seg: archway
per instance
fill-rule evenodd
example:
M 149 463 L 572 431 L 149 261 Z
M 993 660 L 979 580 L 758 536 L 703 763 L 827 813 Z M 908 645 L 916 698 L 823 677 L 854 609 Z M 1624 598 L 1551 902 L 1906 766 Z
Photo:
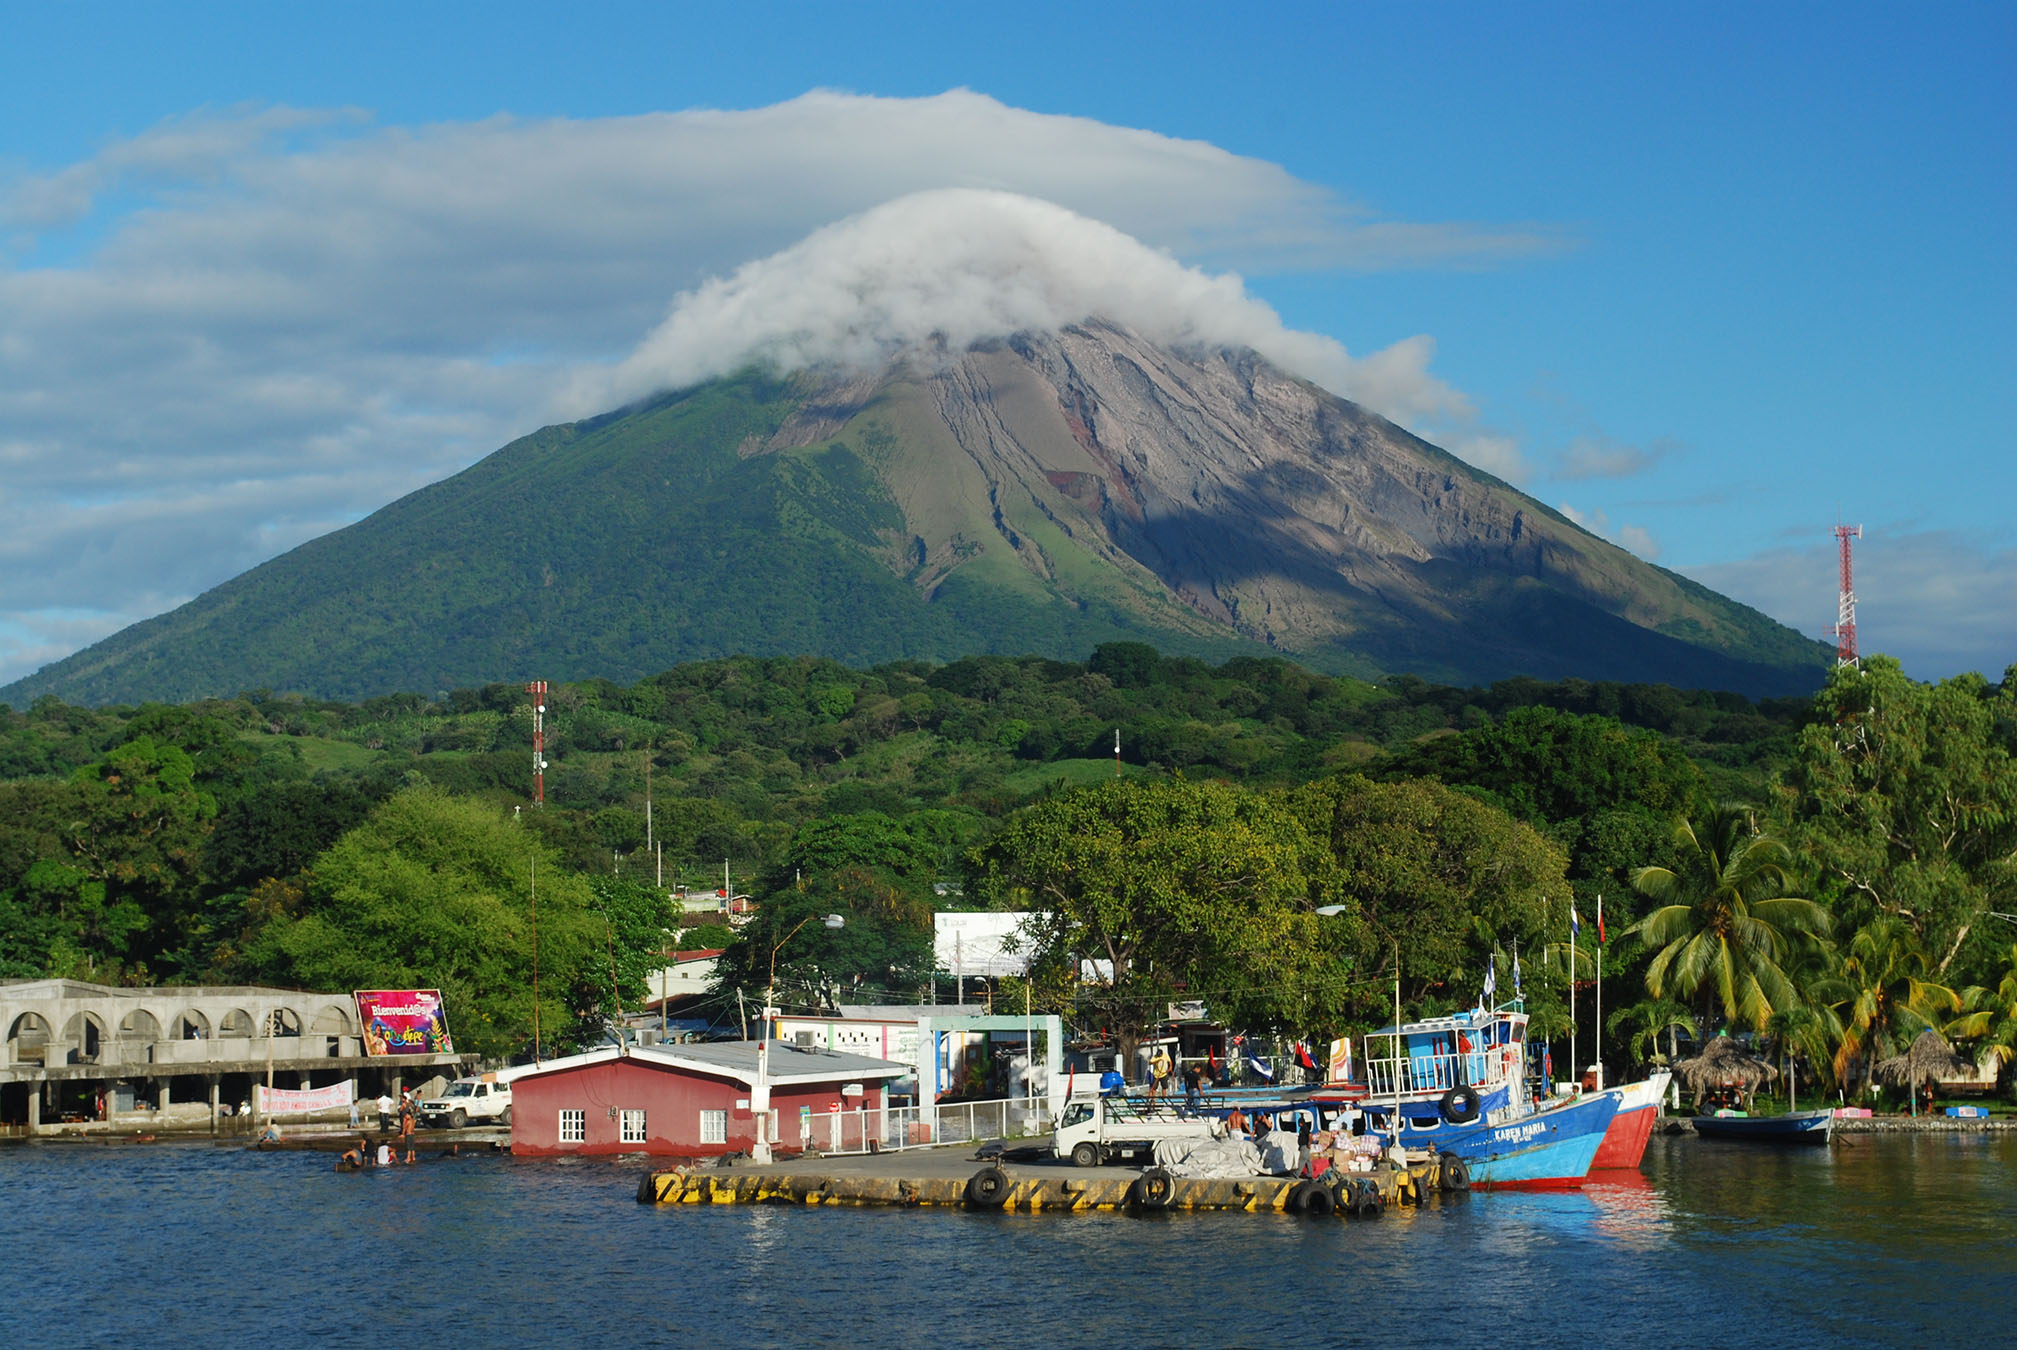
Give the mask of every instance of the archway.
M 233 1009 L 225 1014 L 219 1026 L 220 1036 L 227 1038 L 252 1038 L 255 1034 L 255 1024 L 250 1014 L 242 1009 Z
M 47 1063 L 45 1058 L 52 1031 L 49 1023 L 37 1013 L 25 1012 L 15 1019 L 8 1033 L 9 1062 L 18 1063 L 29 1061 Z
M 212 1030 L 209 1018 L 200 1011 L 192 1008 L 184 1011 L 178 1015 L 173 1024 L 173 1040 L 201 1040 L 211 1038 Z
M 143 1009 L 135 1009 L 127 1014 L 120 1023 L 120 1039 L 128 1041 L 150 1043 L 162 1040 L 160 1024 L 150 1011 Z
M 67 1053 L 67 1062 L 74 1064 L 96 1064 L 99 1060 L 105 1035 L 103 1025 L 94 1014 L 79 1012 L 66 1021 L 62 1039 L 71 1047 Z

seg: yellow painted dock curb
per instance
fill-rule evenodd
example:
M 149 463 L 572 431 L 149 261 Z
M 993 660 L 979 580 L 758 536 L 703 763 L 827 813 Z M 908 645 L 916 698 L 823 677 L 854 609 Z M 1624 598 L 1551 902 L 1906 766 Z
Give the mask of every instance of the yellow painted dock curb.
M 1153 1168 L 1139 1176 L 1083 1178 L 1073 1176 L 1017 1174 L 990 1165 L 965 1178 L 891 1178 L 795 1173 L 757 1173 L 681 1168 L 647 1172 L 640 1180 L 636 1198 L 643 1204 L 763 1204 L 914 1207 L 928 1206 L 1028 1212 L 1117 1210 L 1270 1212 L 1301 1207 L 1294 1199 L 1300 1187 L 1317 1185 L 1292 1179 L 1261 1177 L 1231 1180 L 1174 1178 Z M 1434 1187 L 1431 1164 L 1406 1171 L 1370 1175 L 1382 1206 L 1419 1203 Z

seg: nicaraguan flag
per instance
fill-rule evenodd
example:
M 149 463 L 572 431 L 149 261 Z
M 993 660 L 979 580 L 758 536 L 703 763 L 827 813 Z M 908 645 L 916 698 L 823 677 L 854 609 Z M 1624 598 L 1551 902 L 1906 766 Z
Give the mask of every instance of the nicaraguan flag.
M 1245 1058 L 1250 1068 L 1262 1078 L 1271 1082 L 1274 1076 L 1274 1070 L 1256 1055 L 1251 1045 L 1242 1040 L 1241 1045 Z
M 1570 908 L 1570 913 L 1572 932 L 1572 942 L 1580 938 L 1580 919 L 1572 900 Z
M 1516 999 L 1523 998 L 1521 970 L 1516 949 L 1513 955 L 1513 967 L 1512 972 Z
M 1495 998 L 1497 989 L 1495 965 L 1495 953 L 1488 955 L 1488 966 L 1483 984 L 1482 999 L 1485 1006 L 1489 1009 Z

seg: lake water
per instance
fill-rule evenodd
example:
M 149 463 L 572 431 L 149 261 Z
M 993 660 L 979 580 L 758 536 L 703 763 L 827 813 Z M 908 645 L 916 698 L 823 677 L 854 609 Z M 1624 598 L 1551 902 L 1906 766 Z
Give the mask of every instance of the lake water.
M 913 1210 L 637 1206 L 632 1197 L 643 1163 L 472 1158 L 354 1174 L 334 1173 L 327 1153 L 252 1153 L 203 1143 L 129 1145 L 41 1143 L 0 1147 L 0 1331 L 9 1345 L 355 1343 L 667 1345 L 700 1340 L 748 1345 L 1201 1345 L 1510 1344 L 1580 1332 L 1599 1345 L 2003 1345 L 2017 1337 L 2017 1139 L 2009 1136 L 1848 1136 L 1829 1148 L 1776 1149 L 1655 1137 L 1642 1173 L 1573 1192 L 1475 1194 L 1361 1223 L 1270 1215 L 1022 1215 Z

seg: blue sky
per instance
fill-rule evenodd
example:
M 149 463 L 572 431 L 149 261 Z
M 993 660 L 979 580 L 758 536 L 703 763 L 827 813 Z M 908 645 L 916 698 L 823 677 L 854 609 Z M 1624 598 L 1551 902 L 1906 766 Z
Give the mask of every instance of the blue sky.
M 1292 328 L 1327 335 L 1360 356 L 1426 336 L 1416 387 L 1353 391 L 1616 541 L 1819 637 L 1834 615 L 1833 522 L 1865 525 L 1856 561 L 1862 641 L 1927 679 L 2017 662 L 2017 541 L 2009 524 L 2017 194 L 2017 11 L 2008 6 L 1016 6 L 482 6 L 13 7 L 0 58 L 0 511 L 12 564 L 0 589 L 0 680 L 11 679 L 453 470 L 555 414 L 583 369 L 626 358 L 683 290 L 790 245 L 812 229 L 921 187 L 986 185 L 1060 201 L 1209 272 L 1233 271 Z M 706 119 L 638 120 L 700 108 L 737 113 L 720 139 Z M 831 106 L 793 102 L 821 88 L 867 97 Z

